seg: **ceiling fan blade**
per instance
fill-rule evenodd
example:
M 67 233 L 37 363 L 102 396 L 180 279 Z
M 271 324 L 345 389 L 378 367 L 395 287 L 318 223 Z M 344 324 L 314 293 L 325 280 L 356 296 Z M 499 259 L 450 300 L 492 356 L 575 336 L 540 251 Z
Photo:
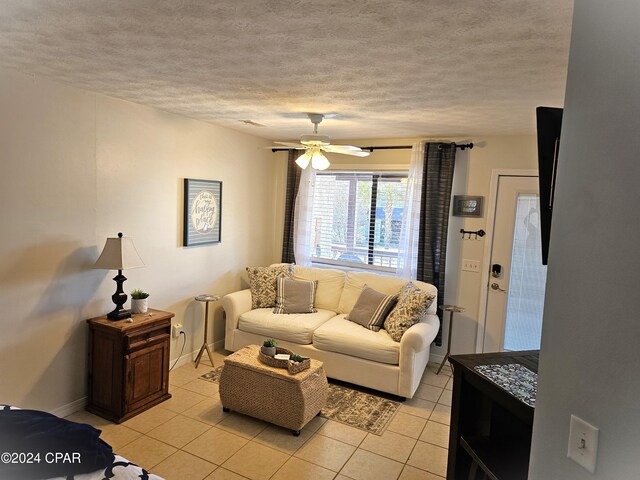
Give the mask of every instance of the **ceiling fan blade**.
M 285 142 L 274 141 L 275 144 L 292 148 L 298 148 L 300 149 L 305 148 L 307 147 L 299 143 Z
M 363 151 L 361 148 L 353 146 L 347 145 L 329 145 L 321 147 L 325 151 L 332 153 L 344 154 L 363 157 L 369 156 L 370 152 Z

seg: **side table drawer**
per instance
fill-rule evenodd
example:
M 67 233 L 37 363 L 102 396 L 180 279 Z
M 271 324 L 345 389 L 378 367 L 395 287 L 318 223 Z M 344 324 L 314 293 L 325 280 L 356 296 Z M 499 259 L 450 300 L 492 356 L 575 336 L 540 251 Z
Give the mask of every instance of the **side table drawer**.
M 131 351 L 154 344 L 158 342 L 167 341 L 170 339 L 170 324 L 162 328 L 143 331 L 132 332 L 125 337 L 125 343 L 124 347 L 126 351 Z

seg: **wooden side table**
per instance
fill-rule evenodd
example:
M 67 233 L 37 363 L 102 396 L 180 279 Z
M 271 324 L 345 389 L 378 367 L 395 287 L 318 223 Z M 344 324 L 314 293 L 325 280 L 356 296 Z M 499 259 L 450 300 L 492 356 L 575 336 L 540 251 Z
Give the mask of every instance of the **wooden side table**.
M 200 295 L 194 298 L 196 301 L 205 302 L 204 327 L 204 341 L 202 346 L 196 358 L 195 363 L 195 367 L 197 368 L 205 350 L 208 355 L 211 362 L 212 368 L 214 365 L 213 357 L 208 345 L 208 327 L 209 307 L 209 303 L 213 301 L 217 301 L 221 298 L 217 295 L 203 294 L 205 295 Z
M 445 363 L 448 359 L 450 355 L 450 351 L 452 335 L 453 319 L 453 313 L 460 313 L 464 312 L 464 308 L 452 305 L 443 305 L 440 307 L 444 311 L 450 312 L 449 319 L 449 328 L 447 344 L 447 351 L 444 357 L 442 362 L 439 367 L 436 373 L 438 376 Z
M 170 398 L 168 391 L 169 381 L 170 332 L 173 313 L 150 309 L 147 314 L 135 314 L 129 319 L 113 321 L 104 316 L 87 320 L 89 327 L 88 396 L 87 410 L 117 423 L 124 421 Z

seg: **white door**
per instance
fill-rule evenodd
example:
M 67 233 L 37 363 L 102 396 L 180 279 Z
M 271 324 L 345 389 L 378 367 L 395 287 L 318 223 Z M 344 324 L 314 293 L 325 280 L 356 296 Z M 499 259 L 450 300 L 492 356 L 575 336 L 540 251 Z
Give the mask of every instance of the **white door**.
M 546 277 L 546 266 L 542 265 L 539 208 L 538 177 L 516 176 L 499 176 L 489 268 L 483 352 L 528 350 L 540 348 L 540 341 Z

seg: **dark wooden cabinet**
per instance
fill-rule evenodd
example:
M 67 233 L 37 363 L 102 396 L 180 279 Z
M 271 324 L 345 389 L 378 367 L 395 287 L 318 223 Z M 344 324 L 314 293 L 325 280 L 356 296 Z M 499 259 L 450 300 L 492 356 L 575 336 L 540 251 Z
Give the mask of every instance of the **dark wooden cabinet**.
M 168 393 L 171 321 L 173 313 L 150 309 L 147 314 L 134 314 L 132 318 L 116 321 L 108 320 L 105 316 L 87 320 L 89 327 L 88 393 L 87 410 L 115 422 L 120 423 L 171 397 Z

